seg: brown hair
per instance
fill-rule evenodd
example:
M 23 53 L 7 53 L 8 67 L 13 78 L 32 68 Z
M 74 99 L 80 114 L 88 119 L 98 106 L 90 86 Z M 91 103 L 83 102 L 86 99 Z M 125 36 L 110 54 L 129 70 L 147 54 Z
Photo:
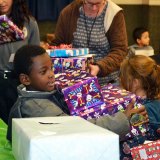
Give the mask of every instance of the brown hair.
M 158 98 L 160 91 L 160 66 L 158 66 L 154 60 L 149 57 L 141 55 L 136 55 L 124 60 L 121 64 L 120 71 L 120 79 L 122 87 L 123 87 L 127 90 L 131 91 L 132 83 L 133 83 L 133 79 L 139 79 L 141 83 L 142 87 L 146 92 L 148 100 L 149 99 L 154 99 Z

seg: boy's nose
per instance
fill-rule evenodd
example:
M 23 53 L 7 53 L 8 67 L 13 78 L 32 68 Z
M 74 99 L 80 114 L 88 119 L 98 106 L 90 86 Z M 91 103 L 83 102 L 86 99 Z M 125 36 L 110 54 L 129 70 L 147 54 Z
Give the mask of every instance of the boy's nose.
M 50 70 L 49 74 L 49 78 L 53 78 L 54 76 L 54 71 L 52 70 Z

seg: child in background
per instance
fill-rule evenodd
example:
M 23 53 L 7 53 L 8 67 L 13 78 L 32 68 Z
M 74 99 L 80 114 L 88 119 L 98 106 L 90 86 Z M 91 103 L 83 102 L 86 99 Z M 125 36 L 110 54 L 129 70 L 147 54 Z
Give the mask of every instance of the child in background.
M 139 144 L 144 142 L 144 140 L 155 140 L 160 138 L 160 66 L 158 66 L 154 60 L 149 57 L 142 55 L 135 55 L 123 61 L 120 68 L 120 82 L 123 88 L 130 91 L 134 93 L 138 96 L 142 98 L 142 103 L 145 108 L 146 108 L 149 118 L 149 129 L 145 136 L 137 137 L 133 140 L 128 141 L 126 142 L 121 146 L 124 153 L 131 157 L 131 156 L 128 151 L 130 151 L 130 146 L 131 148 Z
M 27 45 L 22 47 L 16 52 L 14 60 L 14 66 L 15 72 L 19 78 L 21 85 L 18 86 L 18 91 L 19 95 L 17 101 L 12 108 L 10 114 L 9 118 L 7 138 L 11 141 L 11 130 L 12 118 L 38 117 L 57 116 L 65 116 L 69 115 L 68 108 L 65 102 L 62 94 L 55 90 L 54 85 L 55 79 L 53 69 L 52 62 L 49 56 L 43 48 L 39 46 Z M 93 119 L 89 121 L 93 123 L 104 128 L 106 128 L 120 135 L 120 139 L 124 136 L 129 132 L 129 123 L 128 119 L 132 112 L 137 112 L 146 115 L 145 108 L 138 109 L 134 109 L 131 103 L 125 113 L 119 112 L 113 116 L 109 116 L 102 117 L 98 119 Z
M 145 28 L 141 27 L 137 28 L 135 28 L 133 32 L 133 38 L 135 42 L 135 44 L 130 46 L 129 49 L 129 56 L 134 55 L 143 55 L 150 56 L 154 55 L 154 51 L 152 47 L 152 46 L 149 45 L 150 43 L 149 31 Z

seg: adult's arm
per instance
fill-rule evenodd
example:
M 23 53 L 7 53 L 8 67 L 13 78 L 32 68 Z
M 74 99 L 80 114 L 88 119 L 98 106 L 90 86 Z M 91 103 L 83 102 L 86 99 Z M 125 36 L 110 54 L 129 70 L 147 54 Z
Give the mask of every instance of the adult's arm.
M 115 114 L 111 116 L 109 115 L 100 117 L 99 119 L 94 119 L 88 120 L 91 122 L 97 125 L 107 129 L 116 133 L 120 136 L 120 140 L 122 140 L 124 139 L 126 134 L 129 133 L 130 129 L 130 124 L 129 120 L 131 117 L 131 115 L 135 113 L 143 115 L 145 118 L 145 119 L 144 123 L 148 123 L 149 121 L 147 112 L 144 106 L 142 106 L 139 108 L 135 109 L 134 106 L 135 100 L 134 98 L 128 106 L 127 106 L 126 110 L 122 113 L 123 112 L 118 112 Z
M 29 35 L 28 44 L 39 45 L 40 45 L 40 37 L 38 25 L 35 19 L 33 18 L 31 18 L 29 24 L 29 30 L 30 34 Z
M 115 115 L 111 116 L 109 115 L 101 117 L 98 119 L 93 119 L 89 120 L 90 122 L 95 124 L 101 127 L 109 130 L 119 135 L 120 136 L 120 140 L 124 139 L 125 136 L 128 132 L 129 134 L 130 125 L 127 117 L 124 113 L 120 112 L 116 113 Z
M 100 69 L 99 76 L 105 76 L 110 73 L 119 69 L 120 68 L 120 64 L 126 56 L 127 54 L 127 48 L 128 46 L 126 28 L 125 21 L 123 11 L 119 11 L 115 16 L 110 27 L 110 28 L 106 34 L 111 48 L 109 53 L 102 59 L 101 59 L 95 63 L 99 66 Z
M 79 8 L 82 4 L 82 1 L 80 0 L 78 1 L 80 2 L 74 1 L 64 8 L 61 12 L 58 19 L 57 24 L 56 22 L 55 36 L 54 40 L 52 41 L 52 45 L 59 45 L 63 43 L 66 44 L 71 44 L 73 40 L 73 34 L 76 30 L 77 24 L 77 20 L 79 16 Z

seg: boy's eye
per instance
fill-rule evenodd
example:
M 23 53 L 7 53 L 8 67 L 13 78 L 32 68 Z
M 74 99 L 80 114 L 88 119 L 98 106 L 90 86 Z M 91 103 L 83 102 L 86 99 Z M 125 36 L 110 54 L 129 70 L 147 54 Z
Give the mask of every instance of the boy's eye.
M 40 74 L 42 74 L 42 75 L 46 73 L 46 70 L 42 70 L 41 69 Z

